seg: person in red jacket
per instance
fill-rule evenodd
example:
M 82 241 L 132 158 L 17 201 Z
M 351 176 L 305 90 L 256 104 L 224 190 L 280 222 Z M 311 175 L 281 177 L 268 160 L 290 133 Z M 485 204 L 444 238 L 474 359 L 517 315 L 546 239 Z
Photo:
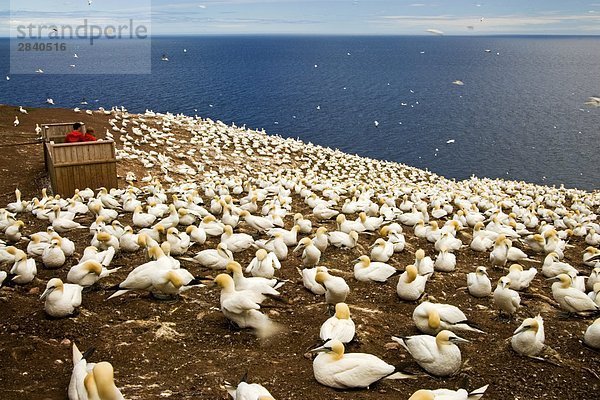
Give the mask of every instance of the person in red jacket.
M 97 141 L 97 138 L 93 135 L 95 134 L 95 130 L 94 129 L 90 127 L 91 128 L 87 128 L 86 133 L 83 134 L 83 141 L 86 142 L 93 141 Z
M 96 137 L 93 135 L 94 131 L 93 128 L 89 128 L 86 133 L 82 132 L 83 125 L 80 123 L 73 123 L 73 131 L 67 134 L 65 138 L 65 143 L 75 143 L 82 142 L 97 141 Z

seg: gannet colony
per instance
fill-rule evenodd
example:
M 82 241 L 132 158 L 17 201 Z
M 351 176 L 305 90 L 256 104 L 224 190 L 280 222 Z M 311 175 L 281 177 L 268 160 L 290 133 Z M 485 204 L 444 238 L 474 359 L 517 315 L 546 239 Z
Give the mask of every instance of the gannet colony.
M 600 193 L 503 180 L 473 178 L 460 182 L 397 163 L 373 160 L 208 119 L 150 112 L 137 116 L 120 107 L 96 112 L 111 119 L 107 137 L 116 139 L 120 173 L 126 182 L 120 189 L 80 188 L 72 198 L 53 197 L 44 188 L 38 198 L 22 199 L 17 189 L 16 200 L 0 209 L 0 281 L 9 303 L 35 286 L 40 288 L 36 318 L 60 326 L 68 319 L 79 325 L 100 305 L 85 300 L 99 291 L 103 301 L 126 316 L 131 302 L 164 302 L 173 310 L 186 303 L 205 293 L 217 293 L 209 312 L 218 313 L 220 337 L 241 341 L 259 352 L 276 350 L 279 338 L 291 329 L 281 316 L 310 306 L 313 317 L 297 335 L 312 346 L 289 361 L 313 372 L 310 385 L 332 387 L 331 398 L 353 398 L 356 388 L 378 394 L 379 387 L 395 391 L 397 399 L 478 399 L 494 392 L 494 380 L 465 388 L 448 378 L 461 374 L 467 378 L 477 373 L 463 361 L 503 347 L 516 354 L 522 368 L 546 368 L 551 364 L 568 366 L 583 353 L 600 349 L 600 231 Z M 97 353 L 84 352 L 90 337 L 72 337 L 70 385 L 64 391 L 70 400 L 142 398 L 127 383 L 129 377 Z M 278 365 L 272 365 L 273 380 L 253 383 L 252 371 L 242 380 L 225 370 L 215 372 L 229 379 L 204 398 L 273 399 L 278 387 L 286 387 L 286 380 L 277 376 Z M 568 335 L 574 346 L 557 350 L 544 341 L 562 334 L 545 317 L 569 322 L 573 327 Z M 369 327 L 369 312 L 402 318 L 403 324 Z M 476 306 L 453 304 L 453 292 L 462 292 Z M 498 339 L 492 331 L 507 326 L 514 335 Z M 193 353 L 169 354 L 185 365 Z M 401 352 L 405 364 L 399 367 L 388 360 Z M 378 297 L 390 294 L 396 300 L 378 306 Z M 289 398 L 309 398 L 307 393 L 297 393 Z M 147 317 L 160 322 L 161 314 Z M 484 315 L 489 324 L 478 326 Z M 373 337 L 387 338 L 375 344 Z M 372 336 L 373 328 L 383 336 Z

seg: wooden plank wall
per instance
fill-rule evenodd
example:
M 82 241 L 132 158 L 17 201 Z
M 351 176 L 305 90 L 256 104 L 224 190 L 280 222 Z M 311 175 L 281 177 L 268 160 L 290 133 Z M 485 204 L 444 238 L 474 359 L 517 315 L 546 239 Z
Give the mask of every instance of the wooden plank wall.
M 43 137 L 45 142 L 53 141 L 56 143 L 64 143 L 64 141 L 66 134 L 72 131 L 72 127 L 75 122 L 71 122 L 67 123 L 62 123 L 42 124 L 43 130 Z
M 75 189 L 83 189 L 87 187 L 94 189 L 101 187 L 112 188 L 118 187 L 114 141 L 105 141 L 69 144 L 58 144 L 52 143 L 48 144 L 49 148 L 51 163 L 49 170 L 54 191 L 64 196 L 73 196 Z

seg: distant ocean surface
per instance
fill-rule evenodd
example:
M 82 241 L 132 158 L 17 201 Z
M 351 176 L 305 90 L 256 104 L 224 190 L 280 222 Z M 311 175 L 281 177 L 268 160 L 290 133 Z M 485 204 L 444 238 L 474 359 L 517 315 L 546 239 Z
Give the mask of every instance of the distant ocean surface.
M 588 96 L 600 96 L 600 37 L 249 37 L 231 36 L 227 37 L 154 37 L 152 44 L 153 62 L 151 75 L 12 75 L 10 80 L 0 79 L 0 103 L 36 107 L 45 106 L 46 97 L 53 97 L 57 107 L 75 108 L 85 98 L 93 108 L 123 105 L 133 112 L 142 112 L 146 109 L 208 117 L 310 142 L 373 158 L 396 161 L 426 169 L 450 178 L 464 179 L 474 174 L 481 177 L 504 178 L 586 189 L 600 189 L 600 109 L 583 106 Z M 8 39 L 0 39 L 0 74 L 9 75 Z M 63 60 L 51 62 L 74 63 L 71 53 Z M 171 61 L 161 62 L 161 54 L 166 54 Z M 456 80 L 464 81 L 463 87 L 452 83 Z M 81 54 L 77 63 L 85 63 Z

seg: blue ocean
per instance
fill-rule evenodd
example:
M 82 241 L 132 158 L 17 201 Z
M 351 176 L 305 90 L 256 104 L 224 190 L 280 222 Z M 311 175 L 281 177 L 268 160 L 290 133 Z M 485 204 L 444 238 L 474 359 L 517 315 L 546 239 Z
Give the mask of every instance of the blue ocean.
M 475 37 L 393 37 L 228 36 L 224 37 L 155 37 L 152 41 L 152 75 L 57 75 L 51 74 L 11 75 L 10 81 L 0 80 L 0 103 L 33 107 L 44 106 L 46 97 L 53 97 L 57 107 L 76 107 L 85 98 L 93 108 L 121 105 L 136 113 L 147 109 L 208 117 L 314 143 L 373 158 L 391 160 L 430 170 L 450 178 L 463 179 L 472 176 L 524 180 L 536 183 L 590 189 L 600 189 L 600 109 L 583 105 L 589 96 L 600 96 L 600 39 L 596 37 L 527 37 L 505 36 Z M 9 57 L 3 56 L 0 60 L 0 74 L 9 75 Z M 0 52 L 8 55 L 9 39 L 0 39 Z M 66 65 L 70 60 L 55 60 Z M 164 54 L 170 61 L 160 61 Z

